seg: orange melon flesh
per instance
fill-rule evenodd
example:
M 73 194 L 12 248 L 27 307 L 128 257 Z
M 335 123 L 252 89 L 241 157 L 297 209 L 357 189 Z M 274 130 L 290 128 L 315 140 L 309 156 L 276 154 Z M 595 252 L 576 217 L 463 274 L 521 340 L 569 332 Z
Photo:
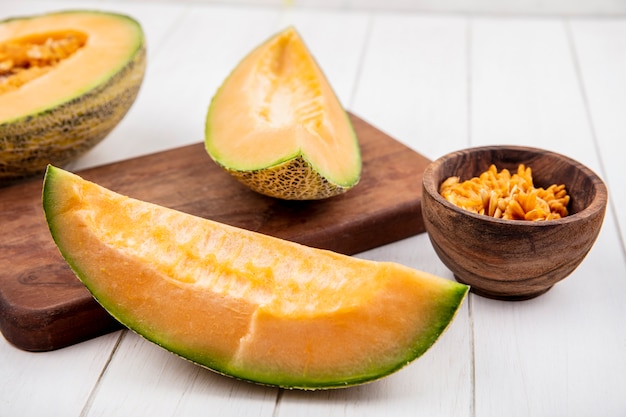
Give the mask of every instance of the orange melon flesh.
M 349 386 L 375 380 L 391 373 L 423 354 L 450 324 L 467 293 L 467 286 L 393 263 L 364 260 L 306 246 L 226 225 L 120 195 L 63 170 L 49 166 L 44 181 L 43 205 L 52 236 L 69 265 L 102 306 L 119 321 L 141 335 L 170 351 L 217 372 L 257 383 L 293 388 L 313 389 Z
M 287 184 L 292 182 L 294 187 L 305 187 L 309 177 L 320 175 L 325 183 L 310 186 L 331 189 L 308 192 L 303 199 L 323 198 L 341 193 L 353 187 L 359 181 L 361 170 L 361 159 L 359 145 L 349 118 L 325 76 L 296 30 L 290 27 L 274 36 L 250 52 L 237 66 L 222 84 L 212 100 L 207 114 L 205 144 L 208 153 L 218 164 L 244 182 L 251 182 L 253 189 L 265 194 L 286 199 L 296 198 L 297 191 L 286 188 L 271 191 L 264 188 L 264 183 L 271 183 L 276 187 L 276 177 Z M 299 158 L 310 164 L 310 171 L 294 172 L 294 167 L 284 163 Z M 249 172 L 253 179 L 242 177 L 241 172 Z
M 0 121 L 4 123 L 31 114 L 36 113 L 73 98 L 101 83 L 128 63 L 128 58 L 143 45 L 143 35 L 140 27 L 124 16 L 105 13 L 72 11 L 38 16 L 32 18 L 14 19 L 2 22 L 0 26 L 0 45 L 15 44 L 39 43 L 48 38 L 60 39 L 66 34 L 75 34 L 81 39 L 81 47 L 68 58 L 58 62 L 59 71 L 51 71 L 22 85 L 18 88 L 0 94 Z M 120 64 L 116 67 L 111 65 L 112 62 Z

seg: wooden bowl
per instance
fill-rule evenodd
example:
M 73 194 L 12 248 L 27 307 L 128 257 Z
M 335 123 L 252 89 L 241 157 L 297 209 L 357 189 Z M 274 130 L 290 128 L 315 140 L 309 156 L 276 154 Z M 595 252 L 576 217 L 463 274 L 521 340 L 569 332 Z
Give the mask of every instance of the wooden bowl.
M 607 201 L 607 190 L 602 180 L 591 170 L 568 157 L 540 149 L 512 146 L 487 146 L 453 152 L 434 161 L 426 169 L 423 176 L 422 209 L 426 230 L 437 254 L 445 265 L 453 272 L 457 281 L 470 285 L 474 293 L 491 298 L 507 300 L 521 300 L 533 298 L 546 292 L 556 283 L 569 275 L 583 260 L 598 236 L 604 217 Z M 543 221 L 505 220 L 467 211 L 447 201 L 439 193 L 440 184 L 450 176 L 458 176 L 463 181 L 479 175 L 495 163 L 498 171 L 507 168 L 514 174 L 521 162 L 531 168 L 535 187 L 547 187 L 553 184 L 565 184 L 570 200 L 568 207 L 569 214 L 563 218 Z

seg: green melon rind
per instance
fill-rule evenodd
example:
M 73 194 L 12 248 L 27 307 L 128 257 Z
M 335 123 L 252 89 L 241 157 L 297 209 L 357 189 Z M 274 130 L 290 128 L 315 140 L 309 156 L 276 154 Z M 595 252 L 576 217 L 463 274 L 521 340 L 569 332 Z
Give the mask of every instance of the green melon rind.
M 447 329 L 455 317 L 469 291 L 469 287 L 461 285 L 454 281 L 450 281 L 450 290 L 446 297 L 441 297 L 438 301 L 438 305 L 432 307 L 432 314 L 440 319 L 432 324 L 427 331 L 420 334 L 412 344 L 406 355 L 387 362 L 384 366 L 372 365 L 370 369 L 357 375 L 352 375 L 348 378 L 344 377 L 338 378 L 332 376 L 322 379 L 312 379 L 285 374 L 281 375 L 276 373 L 269 374 L 255 373 L 249 370 L 226 367 L 225 374 L 236 376 L 237 378 L 267 385 L 277 386 L 282 388 L 310 390 L 343 388 L 373 382 L 390 375 L 405 367 L 428 351 Z M 200 357 L 193 361 L 201 364 L 205 358 Z
M 432 323 L 427 332 L 422 333 L 414 342 L 404 357 L 397 358 L 387 363 L 382 367 L 374 365 L 366 371 L 356 375 L 338 378 L 331 376 L 325 378 L 311 379 L 304 376 L 295 376 L 287 374 L 268 373 L 259 373 L 249 369 L 242 369 L 231 365 L 228 358 L 221 359 L 191 350 L 174 342 L 168 343 L 163 341 L 159 334 L 149 330 L 139 321 L 129 320 L 113 301 L 92 293 L 95 299 L 118 321 L 143 338 L 182 358 L 222 375 L 258 384 L 289 389 L 316 390 L 342 388 L 370 383 L 390 375 L 403 368 L 427 352 L 447 329 L 455 317 L 468 292 L 468 288 L 451 281 L 451 289 L 447 297 L 440 299 L 440 303 L 431 312 L 440 318 L 437 322 Z M 88 280 L 74 267 L 71 267 L 89 289 Z
M 205 148 L 210 157 L 217 165 L 244 185 L 258 193 L 276 198 L 288 200 L 316 200 L 329 198 L 342 194 L 356 186 L 360 182 L 362 167 L 362 161 L 357 136 L 349 117 L 346 112 L 346 123 L 349 124 L 353 139 L 358 169 L 353 176 L 343 181 L 338 181 L 331 176 L 316 167 L 301 151 L 281 157 L 264 167 L 254 166 L 244 166 L 234 161 L 230 161 L 223 158 L 213 144 L 211 139 L 210 116 L 213 108 L 211 104 L 208 112 L 205 130 Z
M 382 367 L 374 364 L 367 370 L 359 374 L 337 378 L 331 375 L 325 378 L 310 379 L 305 376 L 296 376 L 288 374 L 278 374 L 274 372 L 270 374 L 255 372 L 249 369 L 242 369 L 232 365 L 228 358 L 221 359 L 213 356 L 190 350 L 185 346 L 178 345 L 174 342 L 164 342 L 158 333 L 153 332 L 138 321 L 129 320 L 113 301 L 92 293 L 95 299 L 118 321 L 140 336 L 178 356 L 217 373 L 237 379 L 264 385 L 290 389 L 315 390 L 341 388 L 369 383 L 381 379 L 394 373 L 403 368 L 427 352 L 445 332 L 456 316 L 460 307 L 467 295 L 469 288 L 450 280 L 450 290 L 446 297 L 441 297 L 438 304 L 432 308 L 433 315 L 439 317 L 438 321 L 432 323 L 427 332 L 423 332 L 412 344 L 406 355 L 389 361 Z M 80 276 L 80 271 L 73 267 L 74 271 L 89 289 L 88 278 Z
M 146 64 L 146 47 L 144 34 L 139 23 L 130 17 L 124 15 L 92 11 L 74 10 L 60 13 L 99 13 L 125 20 L 137 28 L 136 46 L 126 61 L 115 67 L 101 79 L 79 91 L 71 92 L 66 98 L 30 113 L 10 120 L 1 121 L 0 126 L 0 184 L 42 173 L 48 164 L 63 166 L 80 156 L 104 139 L 126 114 L 137 97 L 144 76 Z M 22 20 L 28 18 L 13 18 L 4 21 Z
M 227 172 L 240 182 L 254 191 L 271 197 L 289 200 L 318 200 L 340 195 L 352 188 L 356 184 L 344 185 L 346 186 L 336 184 L 319 174 L 303 156 L 298 156 L 264 169 L 245 171 L 232 169 L 219 165 Z
M 399 357 L 389 361 L 383 366 L 374 364 L 366 371 L 347 377 L 343 376 L 339 378 L 330 375 L 325 378 L 310 379 L 305 376 L 295 376 L 287 374 L 278 374 L 274 372 L 270 374 L 255 372 L 249 369 L 242 369 L 231 365 L 228 360 L 220 361 L 213 357 L 189 350 L 184 346 L 178 346 L 174 343 L 164 343 L 160 340 L 159 335 L 153 334 L 148 335 L 136 330 L 141 324 L 130 325 L 114 316 L 118 320 L 141 336 L 174 354 L 217 373 L 233 378 L 258 384 L 288 389 L 314 390 L 335 389 L 367 384 L 391 375 L 408 365 L 426 353 L 445 332 L 453 321 L 469 291 L 469 287 L 450 281 L 450 290 L 445 297 L 440 297 L 438 305 L 433 306 L 432 313 L 440 319 L 435 322 L 412 343 L 411 348 L 404 357 Z M 100 303 L 106 303 L 103 299 Z
M 274 386 L 282 388 L 310 390 L 343 388 L 372 382 L 385 377 L 403 368 L 428 351 L 448 328 L 454 319 L 469 291 L 469 287 L 454 281 L 447 282 L 449 288 L 445 296 L 439 297 L 436 304 L 431 304 L 432 316 L 439 318 L 430 324 L 427 330 L 418 335 L 406 351 L 406 355 L 388 360 L 381 365 L 377 362 L 364 372 L 338 378 L 331 375 L 315 379 L 305 376 L 297 376 L 273 372 L 269 374 L 247 369 L 242 369 L 233 364 L 229 358 L 220 358 L 211 353 L 197 352 L 173 341 L 168 341 L 138 318 L 134 319 L 114 300 L 110 299 L 94 290 L 90 278 L 80 267 L 81 261 L 71 256 L 71 252 L 58 237 L 63 232 L 63 226 L 55 221 L 59 208 L 56 203 L 58 191 L 58 184 L 63 181 L 72 181 L 73 176 L 64 170 L 49 166 L 44 177 L 43 194 L 43 205 L 50 232 L 62 255 L 74 273 L 86 287 L 97 302 L 114 318 L 141 337 L 182 358 L 222 375 L 263 385 Z

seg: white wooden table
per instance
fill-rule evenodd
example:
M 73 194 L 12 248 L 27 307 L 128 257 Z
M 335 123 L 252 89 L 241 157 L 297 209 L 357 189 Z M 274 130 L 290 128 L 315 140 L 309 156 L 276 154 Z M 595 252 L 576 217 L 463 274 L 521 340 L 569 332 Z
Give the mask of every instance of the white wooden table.
M 399 372 L 380 381 L 351 389 L 314 392 L 285 391 L 232 380 L 187 363 L 124 330 L 53 352 L 29 353 L 15 348 L 0 337 L 0 416 L 305 416 L 556 417 L 626 417 L 626 205 L 626 18 L 584 18 L 396 13 L 377 10 L 229 6 L 195 3 L 111 1 L 0 0 L 0 18 L 60 9 L 93 7 L 128 13 L 142 22 L 148 38 L 148 69 L 140 95 L 125 119 L 106 140 L 71 167 L 77 169 L 202 141 L 205 110 L 217 87 L 240 58 L 263 39 L 292 23 L 300 31 L 346 108 L 432 160 L 452 150 L 483 144 L 514 144 L 536 146 L 567 154 L 600 173 L 609 187 L 610 201 L 601 235 L 585 261 L 570 277 L 539 298 L 523 302 L 500 302 L 471 295 L 448 331 L 427 354 Z M 424 233 L 362 254 L 364 258 L 395 261 L 452 279 L 452 275 L 435 255 Z

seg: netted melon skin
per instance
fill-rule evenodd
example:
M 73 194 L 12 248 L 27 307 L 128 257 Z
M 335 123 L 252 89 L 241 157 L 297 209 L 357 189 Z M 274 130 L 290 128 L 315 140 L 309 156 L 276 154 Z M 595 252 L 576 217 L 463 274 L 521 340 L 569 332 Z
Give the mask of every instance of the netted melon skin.
M 108 80 L 89 91 L 71 100 L 38 113 L 0 124 L 0 186 L 6 185 L 18 180 L 43 174 L 48 164 L 63 166 L 82 155 L 103 140 L 124 117 L 134 102 L 142 84 L 146 66 L 146 48 L 144 42 L 132 59 Z
M 254 191 L 267 196 L 287 200 L 321 200 L 342 194 L 354 187 L 357 183 L 348 186 L 344 186 L 333 183 L 316 171 L 312 165 L 301 156 L 289 160 L 271 167 L 258 170 L 244 171 L 234 170 L 224 166 L 220 166 L 241 183 Z

